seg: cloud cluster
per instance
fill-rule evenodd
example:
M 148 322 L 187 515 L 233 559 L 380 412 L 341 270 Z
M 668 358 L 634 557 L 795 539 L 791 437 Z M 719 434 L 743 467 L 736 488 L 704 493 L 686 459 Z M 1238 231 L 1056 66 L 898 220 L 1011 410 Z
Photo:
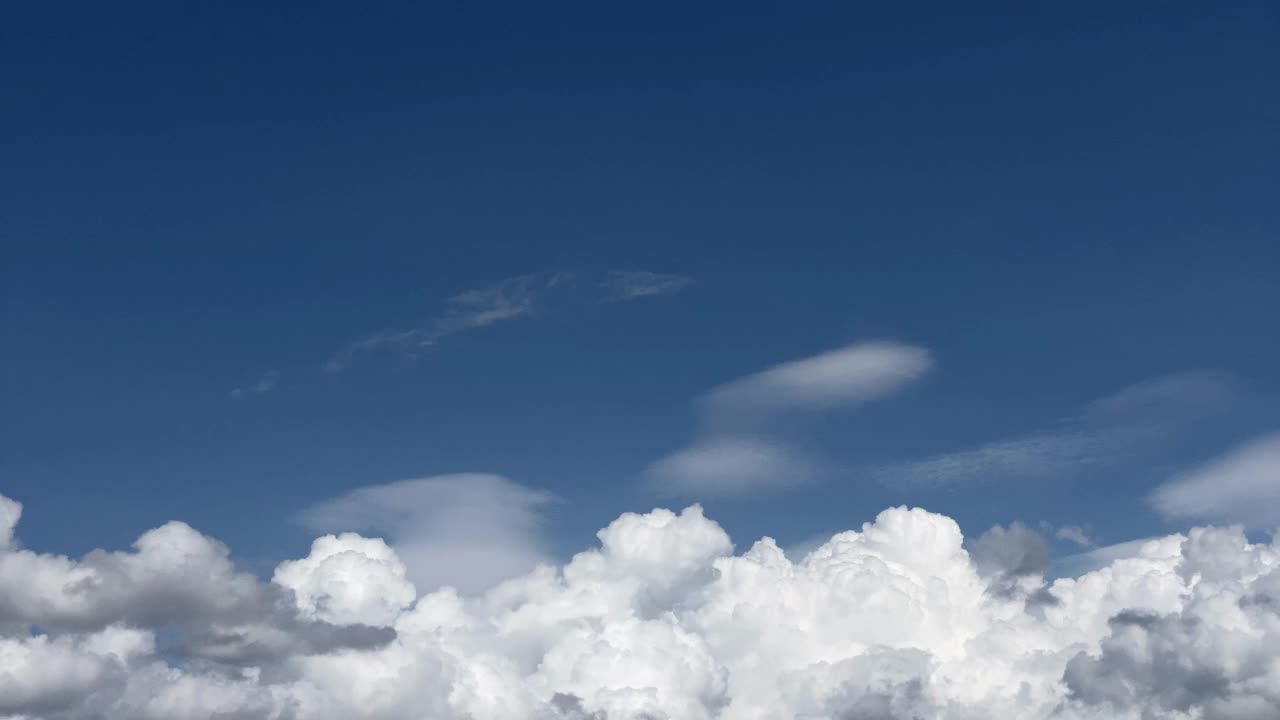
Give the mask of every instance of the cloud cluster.
M 599 532 L 599 544 L 559 566 L 546 564 L 466 598 L 450 588 L 413 587 L 396 552 L 379 540 L 346 533 L 321 537 L 306 558 L 282 563 L 269 584 L 234 569 L 223 546 L 178 522 L 145 533 L 130 552 L 94 552 L 78 560 L 24 550 L 13 531 L 23 508 L 0 498 L 0 717 L 10 720 L 214 720 L 355 720 L 502 718 L 541 720 L 674 720 L 859 719 L 1256 720 L 1280 716 L 1280 540 L 1252 545 L 1238 528 L 1203 528 L 1146 542 L 1133 553 L 1079 577 L 1043 580 L 1043 546 L 1023 527 L 1001 528 L 967 544 L 953 520 L 918 509 L 891 508 L 860 528 L 837 534 L 793 562 L 767 537 L 738 552 L 725 532 L 697 508 L 623 515 Z

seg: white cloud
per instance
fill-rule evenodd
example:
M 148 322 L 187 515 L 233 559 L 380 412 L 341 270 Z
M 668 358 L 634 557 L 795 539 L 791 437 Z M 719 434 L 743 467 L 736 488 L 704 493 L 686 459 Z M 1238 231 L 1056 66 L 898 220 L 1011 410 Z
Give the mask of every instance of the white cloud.
M 787 362 L 713 389 L 704 400 L 712 413 L 773 412 L 795 409 L 817 409 L 857 405 L 889 394 L 907 383 L 924 375 L 933 366 L 928 351 L 920 347 L 888 342 L 858 343 L 803 359 Z
M 539 533 L 541 523 L 540 512 L 553 498 L 547 493 L 528 489 L 499 476 L 484 474 L 457 474 L 424 478 L 362 488 L 304 511 L 300 518 L 306 526 L 318 531 L 373 531 L 385 534 L 407 568 L 407 577 L 422 591 L 449 585 L 467 593 L 483 590 L 496 581 L 528 571 L 546 559 Z
M 871 474 L 887 484 L 908 487 L 933 487 L 961 482 L 1019 479 L 1043 479 L 1084 468 L 1112 464 L 1139 456 L 1165 444 L 1190 423 L 1202 419 L 1229 406 L 1235 397 L 1230 384 L 1221 374 L 1206 372 L 1177 373 L 1141 382 L 1088 404 L 1081 413 L 1064 419 L 1056 428 L 988 442 L 971 448 L 871 467 Z
M 1070 542 L 1081 547 L 1092 547 L 1094 543 L 1085 530 L 1077 526 L 1064 526 L 1056 529 L 1054 534 L 1056 538 Z
M 1059 558 L 1054 564 L 1056 574 L 1062 576 L 1078 576 L 1104 568 L 1118 561 L 1142 556 L 1146 552 L 1151 552 L 1153 548 L 1160 547 L 1161 537 L 1146 537 L 1093 548 L 1087 551 Z
M 678 451 L 659 460 L 649 468 L 648 477 L 654 489 L 671 495 L 720 496 L 790 486 L 807 481 L 812 473 L 807 460 L 782 447 L 751 438 L 729 437 L 715 437 L 706 441 Z
M 864 342 L 782 364 L 714 388 L 701 398 L 702 434 L 695 442 L 654 462 L 646 471 L 650 487 L 664 494 L 703 497 L 737 495 L 791 486 L 811 480 L 819 463 L 801 451 L 770 440 L 760 428 L 782 411 L 819 410 L 855 406 L 885 396 L 928 371 L 932 364 L 927 349 L 890 342 Z M 741 427 L 754 426 L 750 435 L 743 432 Z
M 294 592 L 299 609 L 307 616 L 338 624 L 391 625 L 402 610 L 412 604 L 418 594 L 407 578 L 406 568 L 400 559 L 382 539 L 368 539 L 352 533 L 344 533 L 339 536 L 328 535 L 315 539 L 309 556 L 300 560 L 283 562 L 275 570 L 273 582 Z
M 392 623 L 383 642 L 361 646 L 289 645 L 287 654 L 232 666 L 207 656 L 173 658 L 146 613 L 90 612 L 107 626 L 32 631 L 49 613 L 38 605 L 24 605 L 0 627 L 0 717 L 30 720 L 384 720 L 406 717 L 554 720 L 734 720 L 874 718 L 878 720 L 1012 718 L 1027 720 L 1236 720 L 1280 717 L 1280 541 L 1252 544 L 1240 529 L 1202 528 L 1141 543 L 1084 574 L 1046 582 L 1035 535 L 1015 525 L 967 544 L 954 520 L 919 509 L 891 508 L 859 528 L 832 535 L 795 563 L 768 537 L 737 551 L 727 534 L 697 508 L 623 515 L 598 533 L 600 543 L 559 566 L 544 565 L 468 599 L 442 588 L 406 603 L 395 554 L 377 541 L 353 536 L 322 538 L 305 560 L 282 563 L 276 575 L 300 592 L 274 585 L 299 611 L 369 617 Z M 139 584 L 157 593 L 166 585 L 200 588 L 203 565 L 217 578 L 229 573 L 212 541 L 177 537 L 170 551 L 140 542 L 137 551 L 155 571 Z M 32 575 L 9 577 L 0 587 L 46 584 L 41 565 L 59 566 L 58 556 L 33 554 L 14 566 Z M 346 506 L 343 514 L 385 513 L 384 501 L 424 496 L 412 485 Z M 188 608 L 188 625 L 209 621 L 205 607 L 224 604 L 210 597 Z M 57 592 L 73 594 L 88 585 L 77 580 Z M 26 553 L 13 542 L 0 558 Z M 361 557 L 328 566 L 348 551 Z
M 1280 431 L 1254 439 L 1232 450 L 1223 456 L 1161 486 L 1151 496 L 1150 501 L 1163 515 L 1175 518 L 1191 517 L 1242 523 L 1256 527 L 1271 527 L 1280 525 Z

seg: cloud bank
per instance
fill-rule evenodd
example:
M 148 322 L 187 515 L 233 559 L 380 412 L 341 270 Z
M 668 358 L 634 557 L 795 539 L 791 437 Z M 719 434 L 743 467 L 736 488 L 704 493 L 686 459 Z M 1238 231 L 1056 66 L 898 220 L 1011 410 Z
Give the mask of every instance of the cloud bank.
M 767 537 L 742 550 L 698 508 L 622 515 L 598 533 L 600 543 L 559 566 L 546 564 L 466 599 L 450 588 L 414 587 L 395 551 L 380 540 L 345 533 L 320 538 L 307 557 L 282 563 L 269 584 L 233 568 L 225 547 L 179 522 L 145 533 L 130 552 L 97 551 L 77 560 L 25 550 L 14 531 L 23 508 L 0 499 L 0 718 L 29 720 L 352 720 L 508 718 L 597 720 L 938 719 L 1115 720 L 1255 720 L 1280 716 L 1280 540 L 1254 544 L 1237 528 L 1203 528 L 1154 540 L 1084 576 L 1044 581 L 1042 548 L 1024 527 L 1001 528 L 968 544 L 952 519 L 918 509 L 892 508 L 855 530 L 836 534 L 794 563 Z

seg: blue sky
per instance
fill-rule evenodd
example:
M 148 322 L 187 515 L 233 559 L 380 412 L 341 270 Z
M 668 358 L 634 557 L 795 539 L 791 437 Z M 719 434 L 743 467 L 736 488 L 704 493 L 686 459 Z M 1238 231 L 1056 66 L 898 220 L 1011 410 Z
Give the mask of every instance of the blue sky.
M 137 3 L 7 10 L 0 50 L 7 110 L 1 117 L 0 491 L 28 505 L 24 540 L 68 554 L 128 544 L 140 530 L 178 517 L 227 542 L 251 565 L 298 555 L 311 539 L 306 510 L 369 486 L 455 473 L 495 473 L 526 489 L 548 553 L 579 547 L 618 512 L 699 501 L 738 538 L 774 534 L 784 546 L 867 520 L 888 505 L 919 505 L 954 516 L 968 532 L 1019 519 L 1038 528 L 1081 527 L 1096 544 L 1118 543 L 1195 523 L 1195 511 L 1161 514 L 1150 493 L 1177 479 L 1233 477 L 1231 459 L 1279 427 L 1280 230 L 1276 8 L 1270 3 L 875 8 L 824 2 L 800 9 L 751 3 L 395 6 Z M 1244 498 L 1272 502 L 1280 475 L 1267 454 L 1247 457 Z M 702 463 L 756 480 L 699 485 L 672 456 L 712 448 Z M 1240 502 L 1210 519 L 1274 525 L 1280 513 L 1236 517 Z

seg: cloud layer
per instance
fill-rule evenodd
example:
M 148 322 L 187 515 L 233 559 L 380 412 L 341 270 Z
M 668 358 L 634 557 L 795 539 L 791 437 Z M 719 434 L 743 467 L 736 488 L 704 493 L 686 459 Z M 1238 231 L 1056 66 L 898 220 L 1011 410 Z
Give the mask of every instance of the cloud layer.
M 281 564 L 269 584 L 234 569 L 223 546 L 179 522 L 145 533 L 129 553 L 94 552 L 78 560 L 24 550 L 13 531 L 22 507 L 0 499 L 0 718 L 64 720 L 363 719 L 433 718 L 763 720 L 775 718 L 976 720 L 995 717 L 1034 720 L 1255 720 L 1280 716 L 1280 541 L 1252 545 L 1238 528 L 1205 528 L 1154 540 L 1086 575 L 1045 582 L 1043 548 L 1025 527 L 1000 528 L 968 544 L 952 519 L 918 509 L 890 508 L 859 529 L 838 533 L 794 563 L 767 537 L 738 552 L 723 530 L 695 507 L 623 515 L 599 532 L 599 544 L 560 566 L 544 565 L 466 599 L 450 588 L 413 587 L 396 552 L 379 540 L 346 533 L 321 537 L 306 558 Z

